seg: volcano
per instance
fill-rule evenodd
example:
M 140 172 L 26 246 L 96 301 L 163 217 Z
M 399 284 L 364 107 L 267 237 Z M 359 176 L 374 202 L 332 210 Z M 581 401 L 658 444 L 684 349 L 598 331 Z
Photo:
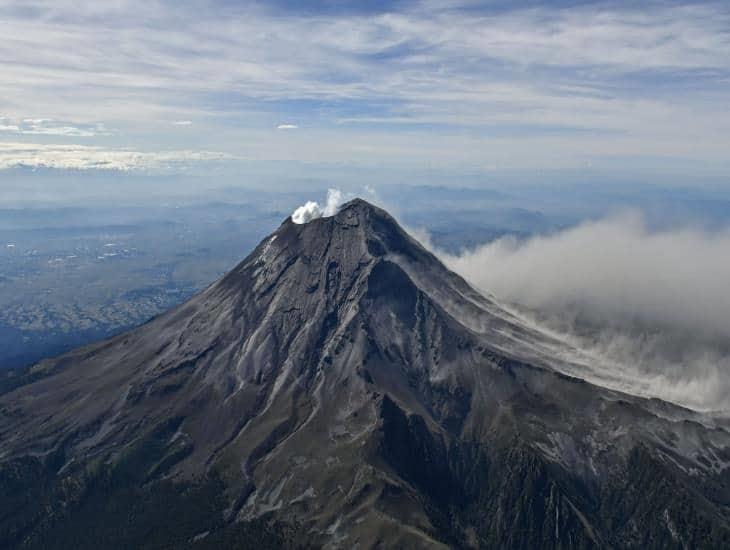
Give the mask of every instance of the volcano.
M 295 225 L 289 218 L 233 270 L 190 301 L 129 332 L 39 364 L 4 385 L 0 399 L 0 548 L 294 548 L 730 548 L 730 433 L 722 420 L 665 402 L 610 390 L 566 374 L 555 351 L 561 344 L 474 289 L 409 236 L 386 212 L 358 199 L 345 204 L 336 215 Z

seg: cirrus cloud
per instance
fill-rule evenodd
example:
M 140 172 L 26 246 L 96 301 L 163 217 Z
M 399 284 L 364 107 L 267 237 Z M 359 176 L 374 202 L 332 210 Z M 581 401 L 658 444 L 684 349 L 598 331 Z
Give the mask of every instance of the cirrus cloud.
M 163 2 L 124 0 L 108 7 L 79 7 L 76 2 L 36 0 L 28 10 L 13 2 L 0 3 L 0 60 L 5 75 L 0 92 L 13 115 L 21 109 L 44 110 L 59 120 L 86 120 L 90 107 L 112 125 L 144 128 L 147 121 L 167 120 L 181 112 L 210 117 L 209 138 L 213 141 L 221 128 L 276 126 L 275 119 L 288 114 L 326 126 L 348 126 L 345 131 L 365 135 L 408 126 L 419 135 L 420 125 L 440 125 L 455 134 L 448 136 L 451 148 L 461 148 L 465 139 L 458 129 L 468 129 L 479 150 L 503 144 L 502 135 L 542 137 L 551 132 L 547 146 L 514 139 L 500 156 L 526 159 L 534 148 L 551 149 L 547 157 L 569 156 L 578 148 L 588 149 L 587 155 L 615 155 L 623 143 L 632 154 L 724 160 L 729 132 L 727 80 L 730 76 L 730 10 L 719 2 L 651 3 L 636 8 L 622 2 L 588 2 L 568 8 L 535 1 L 530 8 L 495 8 L 492 2 L 419 2 L 388 5 L 365 13 L 343 10 L 300 11 L 253 3 L 238 5 L 212 2 L 218 9 L 201 10 L 197 1 L 182 7 Z M 703 143 L 704 147 L 687 147 L 687 141 Z M 279 129 L 292 129 L 297 124 L 283 123 Z M 412 143 L 412 136 L 403 136 L 402 144 Z

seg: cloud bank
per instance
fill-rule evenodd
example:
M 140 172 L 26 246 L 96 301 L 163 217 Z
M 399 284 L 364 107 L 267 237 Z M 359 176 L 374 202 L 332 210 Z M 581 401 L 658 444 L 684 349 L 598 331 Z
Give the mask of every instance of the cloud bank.
M 235 156 L 220 152 L 183 150 L 157 151 L 141 151 L 72 144 L 48 144 L 5 142 L 0 142 L 0 170 L 19 167 L 88 170 L 96 169 L 124 171 L 157 169 L 182 166 L 190 163 L 208 161 L 236 160 Z
M 627 391 L 659 397 L 700 409 L 730 409 L 730 231 L 709 233 L 689 228 L 650 233 L 638 215 L 624 215 L 600 221 L 583 224 L 554 235 L 537 237 L 524 241 L 504 238 L 457 256 L 440 253 L 447 264 L 479 288 L 521 308 L 524 317 L 562 335 L 572 345 L 586 352 L 580 357 L 565 357 L 587 363 L 586 378 Z
M 329 189 L 325 205 L 321 206 L 316 201 L 309 201 L 295 210 L 291 216 L 292 221 L 296 224 L 303 224 L 318 218 L 332 216 L 336 214 L 343 202 L 343 195 L 341 191 L 337 189 Z

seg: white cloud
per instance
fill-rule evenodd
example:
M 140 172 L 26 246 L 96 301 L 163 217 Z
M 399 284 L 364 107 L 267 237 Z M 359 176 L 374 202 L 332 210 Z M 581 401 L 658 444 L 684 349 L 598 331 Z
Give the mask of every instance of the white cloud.
M 122 2 L 116 12 L 128 10 L 127 17 L 118 17 L 118 31 L 99 24 L 99 15 L 68 4 L 45 4 L 58 17 L 42 19 L 9 18 L 3 47 L 18 61 L 10 68 L 25 91 L 31 83 L 42 89 L 65 74 L 70 85 L 102 83 L 101 96 L 125 89 L 132 97 L 148 96 L 159 105 L 169 101 L 168 93 L 187 97 L 190 92 L 217 90 L 268 100 L 304 98 L 374 100 L 394 97 L 407 102 L 409 119 L 437 115 L 454 102 L 466 103 L 476 114 L 495 89 L 520 89 L 523 93 L 503 98 L 526 107 L 532 103 L 536 111 L 559 95 L 588 96 L 608 111 L 617 92 L 610 83 L 618 73 L 631 74 L 643 69 L 727 70 L 730 66 L 730 42 L 725 31 L 730 15 L 716 6 L 670 6 L 628 10 L 590 7 L 569 9 L 540 8 L 485 15 L 431 6 L 428 11 L 419 6 L 402 12 L 372 16 L 272 16 L 250 8 L 229 14 L 225 19 L 183 11 L 172 28 L 164 6 Z M 529 66 L 566 67 L 570 75 L 550 74 L 539 77 L 544 80 L 520 78 L 522 71 Z M 153 41 L 132 15 L 139 12 L 158 30 Z M 392 61 L 368 58 L 403 46 L 410 46 Z M 479 64 L 493 65 L 500 62 L 510 74 L 481 73 Z M 142 72 L 134 57 L 123 54 L 131 48 L 149 62 Z M 119 107 L 136 108 L 136 102 L 124 101 Z M 339 80 L 326 77 L 333 73 L 345 76 Z M 90 42 L 99 46 L 93 50 L 82 46 Z M 583 76 L 575 72 L 583 66 L 588 72 Z M 512 116 L 520 111 L 510 107 Z
M 174 121 L 172 124 L 176 126 L 190 126 L 194 123 L 192 121 L 188 120 L 177 120 L 179 121 Z
M 146 152 L 124 149 L 113 149 L 96 146 L 57 144 L 41 144 L 0 142 L 0 170 L 16 167 L 68 169 L 86 170 L 95 169 L 128 171 L 133 170 L 145 170 L 177 166 L 187 163 L 206 161 L 235 160 L 239 157 L 220 152 L 181 150 Z
M 91 137 L 99 135 L 110 135 L 110 132 L 101 123 L 91 124 L 73 124 L 48 118 L 26 118 L 16 121 L 9 125 L 10 119 L 6 117 L 0 119 L 0 132 L 8 132 L 26 135 L 43 135 L 77 137 Z
M 342 144 L 366 135 L 376 145 L 386 138 L 399 150 L 430 141 L 429 162 L 441 161 L 484 166 L 484 149 L 502 148 L 508 158 L 497 167 L 554 168 L 553 164 L 582 166 L 584 155 L 681 156 L 695 160 L 725 162 L 730 144 L 730 119 L 726 109 L 730 96 L 725 80 L 730 69 L 730 10 L 722 3 L 685 6 L 661 3 L 631 7 L 612 3 L 580 7 L 489 10 L 482 5 L 459 11 L 457 3 L 421 2 L 394 12 L 366 16 L 328 13 L 304 16 L 258 9 L 252 3 L 218 12 L 186 6 L 174 8 L 165 3 L 124 0 L 109 8 L 80 8 L 70 2 L 35 1 L 38 18 L 0 5 L 0 59 L 6 59 L 0 93 L 9 114 L 48 113 L 58 120 L 86 121 L 90 112 L 113 127 L 132 129 L 136 137 L 160 143 L 159 122 L 179 117 L 206 117 L 206 138 L 218 149 L 237 140 L 256 142 L 257 128 L 277 127 L 278 117 L 298 116 L 291 109 L 316 110 L 328 135 L 306 126 L 309 150 L 317 139 L 322 146 L 304 160 L 317 161 L 326 149 L 325 139 Z M 266 155 L 304 155 L 299 148 L 284 149 L 274 140 L 259 145 Z M 369 160 L 381 161 L 390 149 L 382 146 L 368 153 Z M 447 124 L 443 132 L 421 132 L 419 124 Z M 185 138 L 168 123 L 170 144 Z M 395 125 L 409 125 L 408 133 L 389 131 Z M 88 133 L 95 130 L 71 123 L 65 125 Z M 346 151 L 335 160 L 350 160 Z M 458 149 L 460 159 L 448 159 Z M 351 127 L 332 126 L 337 120 Z M 559 135 L 545 136 L 546 128 Z
M 294 124 L 281 124 L 277 126 L 277 129 L 282 130 L 298 129 L 299 127 L 298 125 Z

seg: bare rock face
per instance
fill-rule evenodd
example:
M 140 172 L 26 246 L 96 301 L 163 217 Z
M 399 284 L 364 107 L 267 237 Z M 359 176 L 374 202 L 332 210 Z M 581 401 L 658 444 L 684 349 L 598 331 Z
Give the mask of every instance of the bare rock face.
M 355 199 L 334 216 L 296 225 L 288 219 L 234 270 L 187 303 L 130 332 L 35 366 L 24 383 L 0 396 L 0 547 L 184 547 L 475 548 L 730 548 L 730 433 L 711 419 L 666 403 L 619 394 L 558 373 L 548 337 L 522 324 L 492 300 L 475 291 L 405 233 L 386 212 Z

